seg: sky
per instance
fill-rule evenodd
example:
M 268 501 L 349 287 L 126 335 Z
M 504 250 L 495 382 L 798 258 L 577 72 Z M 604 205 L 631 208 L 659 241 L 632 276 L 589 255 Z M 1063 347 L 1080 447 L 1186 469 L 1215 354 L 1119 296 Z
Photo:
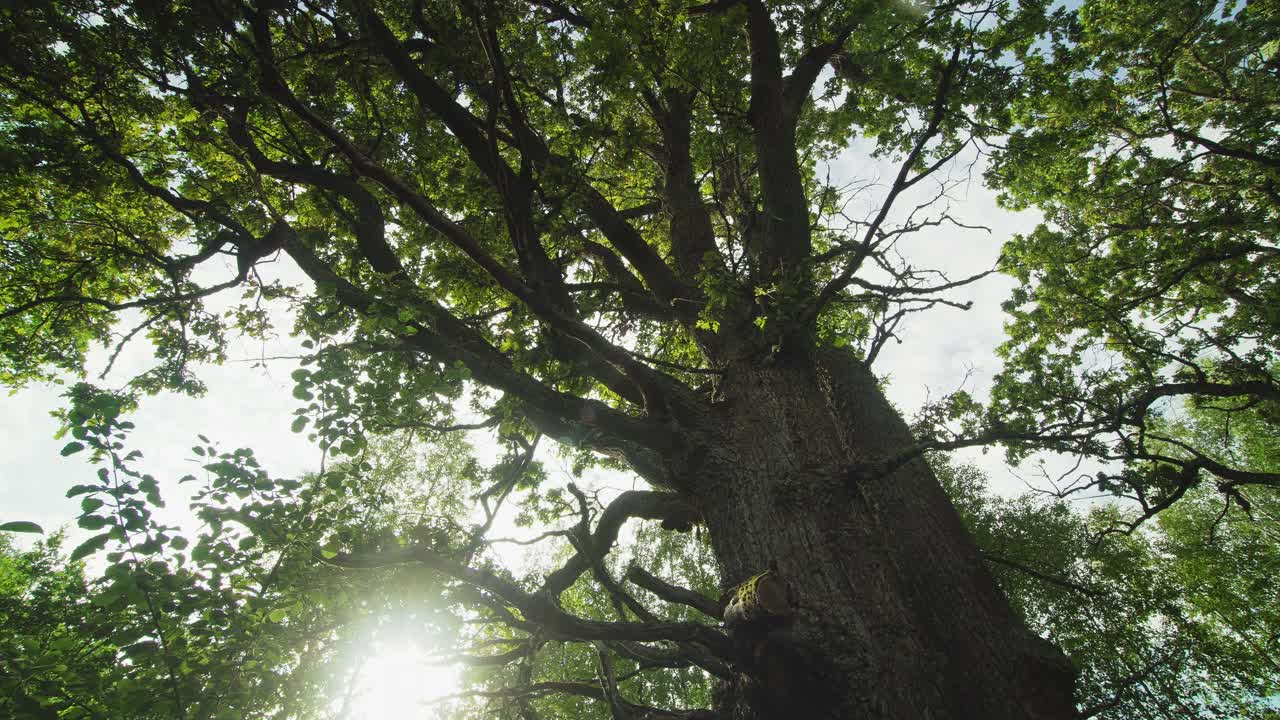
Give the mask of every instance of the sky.
M 136 424 L 129 445 L 145 453 L 139 467 L 160 479 L 173 521 L 182 522 L 184 502 L 176 480 L 200 467 L 190 449 L 201 433 L 227 449 L 251 446 L 265 469 L 278 477 L 292 477 L 318 468 L 322 453 L 302 435 L 288 430 L 298 403 L 291 395 L 297 360 L 256 360 L 304 353 L 288 332 L 288 320 L 277 324 L 278 336 L 267 342 L 240 339 L 232 344 L 225 365 L 203 367 L 198 374 L 210 390 L 199 399 L 169 393 L 146 398 L 130 419 Z M 964 387 L 982 397 L 1000 363 L 993 353 L 1003 336 L 1001 304 L 1012 288 L 1012 278 L 995 275 L 951 293 L 949 299 L 974 302 L 968 312 L 945 307 L 912 316 L 900 333 L 902 343 L 889 342 L 876 363 L 876 373 L 890 377 L 889 398 L 909 415 L 927 399 Z M 58 453 L 67 440 L 54 438 L 59 425 L 49 411 L 63 406 L 61 385 L 32 385 L 4 396 L 0 425 L 0 522 L 30 520 L 49 530 L 69 526 L 74 541 L 78 502 L 64 497 L 67 487 L 93 479 L 94 467 L 86 462 L 87 453 L 63 458 Z M 987 225 L 992 232 L 943 227 L 904 238 L 899 249 L 914 265 L 942 270 L 954 279 L 986 270 L 993 266 L 1003 241 L 1015 233 L 1029 231 L 1040 219 L 1034 212 L 1012 213 L 997 206 L 994 193 L 982 186 L 980 172 L 974 171 L 971 179 L 950 192 L 951 213 L 964 223 Z M 879 179 L 883 181 L 850 206 L 850 214 L 875 204 L 898 169 L 890 163 L 869 157 L 867 142 L 857 142 L 831 164 L 831 177 L 836 183 Z M 1004 465 L 1000 451 L 985 453 L 973 448 L 959 455 L 985 468 L 997 493 L 1014 494 L 1026 489 L 1021 479 Z M 128 346 L 103 384 L 117 386 L 147 366 L 152 350 L 143 340 Z M 265 273 L 288 279 L 302 278 L 283 256 Z M 909 208 L 936 190 L 923 182 L 916 195 L 903 195 L 898 205 Z M 593 480 L 622 490 L 635 484 L 634 477 L 599 476 Z M 105 365 L 105 351 L 91 358 L 94 376 Z M 544 455 L 554 478 L 560 464 Z M 964 177 L 966 165 L 956 165 L 956 177 Z M 220 272 L 234 274 L 230 260 Z M 481 457 L 489 464 L 497 457 Z

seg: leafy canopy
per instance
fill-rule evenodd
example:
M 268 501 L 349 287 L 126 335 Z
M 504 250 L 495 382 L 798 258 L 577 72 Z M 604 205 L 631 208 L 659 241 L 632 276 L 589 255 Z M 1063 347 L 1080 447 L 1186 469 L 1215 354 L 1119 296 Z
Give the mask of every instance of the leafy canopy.
M 1083 3 L 1078 14 L 1061 16 L 1044 41 L 1047 52 L 1030 60 L 1024 71 L 1027 93 L 1014 106 L 1014 131 L 986 175 L 1013 208 L 1040 207 L 1047 221 L 1030 234 L 1014 238 L 1005 248 L 1006 269 L 1023 283 L 1006 305 L 1011 317 L 991 409 L 1000 435 L 1027 441 L 1020 448 L 1044 447 L 1116 462 L 1086 485 L 1132 498 L 1151 517 L 1206 480 L 1245 506 L 1239 488 L 1280 483 L 1274 469 L 1243 461 L 1230 447 L 1261 439 L 1249 426 L 1261 422 L 1276 434 L 1280 397 L 1280 256 L 1275 228 L 1280 227 L 1280 83 L 1280 13 L 1268 3 L 1098 1 Z M 1174 432 L 1170 418 L 1188 400 L 1221 416 L 1222 437 Z
M 688 523 L 666 494 L 639 490 L 603 507 L 575 488 L 546 488 L 533 453 L 543 434 L 587 462 L 629 467 L 658 487 L 676 487 L 660 459 L 680 442 L 679 421 L 715 400 L 717 377 L 749 363 L 843 347 L 870 365 L 909 314 L 948 303 L 943 292 L 973 279 L 941 279 L 894 252 L 903 235 L 956 221 L 912 196 L 950 190 L 940 171 L 967 151 L 994 151 L 988 177 L 1013 207 L 1041 207 L 1046 225 L 1008 244 L 1002 267 L 1024 283 L 1013 297 L 1005 367 L 989 408 L 959 394 L 922 420 L 919 452 L 1000 441 L 1115 461 L 1088 483 L 1138 501 L 1139 514 L 1101 513 L 1087 530 L 1114 531 L 1171 508 L 1162 539 L 1136 534 L 1081 551 L 1082 522 L 1059 509 L 1012 505 L 979 536 L 1028 525 L 1014 551 L 1064 538 L 1039 574 L 1109 583 L 1106 617 L 1005 581 L 1029 617 L 1083 657 L 1099 713 L 1137 706 L 1133 674 L 1145 668 L 1166 695 L 1175 682 L 1202 681 L 1204 709 L 1275 691 L 1259 666 L 1274 653 L 1241 613 L 1263 590 L 1268 554 L 1240 513 L 1269 507 L 1276 411 L 1277 14 L 1265 4 L 1091 0 L 1074 12 L 1041 2 L 914 3 L 427 2 L 49 2 L 0 9 L 0 380 L 11 386 L 82 372 L 91 349 L 146 337 L 157 359 L 120 394 L 74 387 L 65 453 L 92 452 L 99 479 L 74 488 L 89 537 L 59 570 L 50 545 L 25 554 L 5 548 L 7 611 L 23 631 L 11 647 L 13 712 L 72 717 L 322 715 L 348 619 L 397 610 L 424 624 L 449 624 L 441 608 L 453 601 L 473 608 L 475 649 L 502 647 L 483 693 L 510 716 L 542 703 L 575 713 L 706 704 L 706 677 L 725 670 L 702 649 L 717 645 L 712 581 L 688 565 L 673 577 L 700 592 L 681 595 L 642 569 L 626 578 L 669 602 L 656 612 L 623 590 L 603 557 L 628 516 Z M 310 357 L 295 373 L 296 432 L 309 431 L 340 463 L 304 480 L 272 479 L 246 450 L 193 449 L 207 473 L 194 497 L 202 534 L 191 539 L 156 519 L 161 483 L 137 469 L 122 414 L 146 391 L 202 392 L 198 365 L 224 360 L 231 336 L 271 334 L 283 310 Z M 575 545 L 549 587 L 491 565 L 484 542 L 498 505 L 515 493 L 528 520 L 571 523 Z M 509 453 L 492 469 L 465 460 L 466 446 L 448 439 L 435 449 L 456 486 L 428 496 L 404 488 L 409 468 L 375 461 L 379 434 L 457 430 L 475 413 Z M 860 134 L 897 167 L 867 217 L 849 217 L 848 189 L 829 183 L 821 166 Z M 1259 565 L 1224 568 L 1221 547 L 1191 549 L 1211 527 Z M 673 563 L 685 546 L 666 533 L 649 543 L 657 563 Z M 74 562 L 104 557 L 104 578 L 86 582 Z M 477 527 L 459 522 L 467 495 L 482 503 Z M 370 567 L 369 553 L 423 564 Z M 269 273 L 271 260 L 287 258 L 295 273 Z M 1225 497 L 1220 523 L 1205 513 Z

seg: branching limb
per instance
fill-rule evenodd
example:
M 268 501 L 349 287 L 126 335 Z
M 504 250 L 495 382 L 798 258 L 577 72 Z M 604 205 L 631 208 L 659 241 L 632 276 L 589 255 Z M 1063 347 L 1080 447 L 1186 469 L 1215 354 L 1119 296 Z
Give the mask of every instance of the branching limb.
M 1115 692 L 1110 699 L 1081 710 L 1077 716 L 1078 720 L 1086 720 L 1108 710 L 1119 706 L 1125 694 L 1133 689 L 1133 686 L 1148 676 L 1162 665 L 1167 663 L 1174 658 L 1172 652 L 1166 652 L 1158 656 L 1153 660 L 1130 674 L 1112 683 L 1115 687 Z
M 672 643 L 673 647 L 665 647 L 635 642 L 621 641 L 607 641 L 610 647 L 618 654 L 636 661 L 645 667 L 679 668 L 697 666 L 720 678 L 729 678 L 733 674 L 730 666 L 704 648 L 692 643 Z
M 790 75 L 785 78 L 783 85 L 783 96 L 787 105 L 787 111 L 793 115 L 798 116 L 804 103 L 809 97 L 814 85 L 822 70 L 843 47 L 845 43 L 862 22 L 860 17 L 848 23 L 841 29 L 833 33 L 833 39 L 810 48 L 801 55 Z
M 725 635 L 707 626 L 689 623 L 602 622 L 577 617 L 564 612 L 547 593 L 527 593 L 518 584 L 488 570 L 469 567 L 424 545 L 411 545 L 406 547 L 372 552 L 342 553 L 326 559 L 318 549 L 312 554 L 316 560 L 340 567 L 355 569 L 370 569 L 410 563 L 418 563 L 487 593 L 517 609 L 525 619 L 521 624 L 538 626 L 549 638 L 584 640 L 675 641 L 697 643 L 724 657 L 730 657 L 732 645 Z
M 1106 593 L 1099 590 L 1087 587 L 1062 578 L 1046 574 L 1019 562 L 990 553 L 983 552 L 982 557 L 989 562 L 1006 566 L 1041 581 L 1094 598 L 1105 597 Z
M 594 358 L 575 351 L 567 353 L 570 361 L 583 361 L 587 369 L 616 393 L 633 402 L 652 408 L 664 405 L 656 396 L 678 391 L 679 382 L 636 361 L 566 309 L 571 307 L 558 276 L 552 278 L 546 264 L 533 256 L 543 252 L 527 217 L 510 227 L 512 238 L 527 256 L 526 270 L 536 280 L 532 286 L 514 274 L 481 247 L 479 242 L 404 181 L 370 159 L 334 127 L 322 119 L 295 96 L 276 67 L 266 17 L 261 13 L 254 15 L 255 36 L 258 42 L 259 64 L 264 76 L 263 90 L 335 145 L 357 169 L 380 183 L 424 220 L 468 255 L 503 288 L 517 297 L 554 329 L 590 350 Z M 472 158 L 506 194 L 507 208 L 517 199 L 524 208 L 529 200 L 524 181 L 492 149 L 477 120 L 421 71 L 407 56 L 393 55 L 398 44 L 385 50 L 393 54 L 392 65 L 407 75 L 406 81 L 426 108 L 441 117 L 464 144 Z M 395 44 L 395 38 L 371 9 L 367 19 L 376 38 Z M 644 398 L 618 374 L 619 368 L 642 387 Z M 546 293 L 548 282 L 556 292 Z
M 470 539 L 460 555 L 464 560 L 469 561 L 480 547 L 485 544 L 485 536 L 491 528 L 502 505 L 526 471 L 531 463 L 542 435 L 538 435 L 524 447 L 524 451 L 515 464 L 511 466 L 505 475 L 479 495 L 485 518 L 484 522 L 471 533 Z M 491 498 L 495 498 L 493 506 L 489 502 Z
M 1129 403 L 1129 411 L 1134 418 L 1142 419 L 1153 403 L 1162 398 L 1184 395 L 1202 396 L 1223 398 L 1244 396 L 1261 398 L 1280 403 L 1280 388 L 1271 382 L 1254 380 L 1229 383 L 1195 382 L 1166 383 L 1150 387 Z
M 370 6 L 363 13 L 373 41 L 418 100 L 423 109 L 440 118 L 459 139 L 471 158 L 499 189 L 522 181 L 492 149 L 490 138 L 485 136 L 482 123 L 422 71 L 405 50 L 402 43 Z M 581 209 L 597 226 L 607 239 L 636 269 L 658 298 L 669 305 L 677 298 L 689 295 L 662 259 L 620 212 L 600 193 L 584 181 L 578 184 L 573 198 Z M 579 174 L 573 163 L 553 155 L 542 140 L 530 131 L 513 138 L 523 156 L 541 168 L 553 168 L 557 171 Z
M 581 682 L 546 681 L 518 687 L 511 687 L 492 690 L 473 690 L 442 697 L 439 701 L 471 697 L 496 698 L 534 698 L 557 694 L 568 694 L 608 702 L 601 685 Z M 721 716 L 711 711 L 701 709 L 681 711 L 668 710 L 639 705 L 622 700 L 622 705 L 626 712 L 631 713 L 630 717 L 649 718 L 656 720 L 721 720 Z
M 488 655 L 460 655 L 454 656 L 449 659 L 474 667 L 492 667 L 503 666 L 524 659 L 530 655 L 532 651 L 531 647 L 526 643 L 505 652 Z
M 605 556 L 616 540 L 621 527 L 628 519 L 635 518 L 662 520 L 665 527 L 673 529 L 688 529 L 699 516 L 698 511 L 679 496 L 673 493 L 648 491 L 627 491 L 615 498 L 603 512 L 594 532 L 588 537 L 580 538 L 581 549 L 560 568 L 549 575 L 542 586 L 542 592 L 558 595 L 570 586 L 580 575 Z
M 666 89 L 658 96 L 646 92 L 647 102 L 662 131 L 665 155 L 664 180 L 664 204 L 671 217 L 670 237 L 677 266 L 684 281 L 691 284 L 695 281 L 704 263 L 710 258 L 719 258 L 710 217 L 695 179 L 691 150 L 692 117 L 694 90 Z M 723 263 L 717 263 L 716 269 L 724 270 Z M 692 299 L 696 301 L 701 300 L 701 295 Z
M 171 295 L 147 297 L 132 301 L 116 302 L 87 296 L 67 294 L 50 296 L 39 298 L 7 308 L 0 312 L 0 322 L 46 305 L 91 305 L 113 311 L 118 311 L 139 308 L 147 308 L 189 302 L 207 297 L 240 284 L 244 280 L 244 276 L 238 275 L 227 281 L 190 292 Z
M 633 564 L 627 568 L 626 578 L 637 585 L 648 590 L 665 601 L 689 606 L 718 621 L 723 617 L 723 608 L 717 600 L 710 598 L 688 589 L 671 584 L 649 573 L 638 565 Z
M 749 115 L 754 133 L 763 209 L 758 230 L 753 232 L 758 270 L 762 277 L 769 277 L 783 265 L 795 269 L 811 250 L 811 232 L 804 183 L 796 153 L 796 113 L 791 111 L 785 95 L 781 52 L 778 35 L 768 4 L 762 0 L 745 0 L 751 60 L 750 97 Z
M 466 365 L 479 381 L 522 398 L 532 420 L 550 434 L 561 435 L 571 431 L 573 423 L 587 425 L 608 438 L 614 438 L 625 449 L 628 445 L 652 442 L 665 446 L 676 439 L 650 421 L 625 415 L 602 403 L 554 390 L 512 367 L 509 360 L 473 329 L 433 302 L 420 300 L 413 306 L 426 317 L 412 324 L 416 333 L 400 338 L 403 344 L 444 362 L 460 362 Z M 367 315 L 374 302 L 366 292 L 338 274 L 295 234 L 291 235 L 283 248 L 303 271 L 315 281 L 333 287 L 338 300 L 355 311 Z
M 875 217 L 868 225 L 858 250 L 842 271 L 823 288 L 812 302 L 805 314 L 805 322 L 812 322 L 826 305 L 845 288 L 866 259 L 875 249 L 880 229 L 887 218 L 896 200 L 903 192 L 933 173 L 957 155 L 965 145 L 959 145 L 953 150 L 945 154 L 923 170 L 911 175 L 929 142 L 940 133 L 962 63 L 962 45 L 956 45 L 947 63 L 940 71 L 937 88 L 927 124 L 900 165 L 898 173 L 887 195 Z
M 609 649 L 605 643 L 598 641 L 594 643 L 600 665 L 599 676 L 602 693 L 610 709 L 611 715 L 615 720 L 631 720 L 632 716 L 623 699 L 618 689 L 616 676 Z

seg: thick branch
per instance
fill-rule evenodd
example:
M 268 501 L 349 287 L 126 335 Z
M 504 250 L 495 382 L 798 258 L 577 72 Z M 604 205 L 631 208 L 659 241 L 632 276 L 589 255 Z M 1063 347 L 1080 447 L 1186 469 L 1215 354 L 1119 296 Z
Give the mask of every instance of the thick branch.
M 1192 382 L 1167 383 L 1148 388 L 1128 405 L 1133 418 L 1141 419 L 1153 403 L 1162 398 L 1180 395 L 1190 395 L 1216 397 L 1224 397 L 1253 396 L 1273 401 L 1280 402 L 1280 389 L 1270 382 L 1260 381 L 1243 381 L 1234 383 Z
M 840 51 L 850 36 L 862 22 L 862 18 L 858 17 L 851 21 L 842 29 L 836 33 L 833 40 L 812 47 L 802 54 L 789 76 L 784 80 L 783 93 L 789 113 L 798 116 L 804 102 L 808 99 L 814 84 L 822 70 L 835 54 Z
M 589 537 L 580 540 L 583 547 L 560 568 L 549 575 L 541 588 L 542 592 L 558 595 L 570 586 L 580 575 L 605 556 L 616 540 L 621 527 L 628 519 L 635 518 L 662 520 L 664 527 L 687 530 L 698 517 L 698 511 L 675 493 L 647 491 L 627 491 L 615 498 L 603 512 L 594 533 Z
M 270 48 L 270 35 L 262 15 L 257 15 L 255 20 L 264 90 L 296 114 L 333 143 L 363 173 L 375 179 L 474 260 L 506 290 L 520 299 L 553 328 L 586 347 L 600 359 L 625 371 L 629 378 L 640 385 L 643 395 L 639 395 L 618 377 L 616 370 L 574 350 L 567 359 L 583 361 L 595 377 L 621 396 L 650 408 L 660 407 L 663 393 L 678 392 L 681 387 L 677 381 L 638 362 L 566 310 L 567 302 L 556 302 L 556 295 L 528 285 L 496 261 L 465 230 L 434 207 L 425 197 L 411 189 L 406 183 L 364 155 L 345 137 L 298 100 L 275 67 Z M 428 106 L 434 112 L 448 111 L 444 117 L 452 130 L 450 118 L 459 123 L 457 133 L 470 126 L 456 117 L 460 113 L 469 118 L 470 114 L 421 73 L 405 54 L 404 60 L 419 82 L 409 84 L 421 90 L 428 99 L 422 102 L 448 103 L 447 107 Z M 516 183 L 521 181 L 508 169 L 502 169 L 492 168 L 495 183 Z M 395 38 L 377 16 L 371 12 L 369 22 L 385 31 L 392 42 Z M 512 231 L 533 232 L 522 225 Z M 536 237 L 526 237 L 525 243 L 537 243 Z M 484 138 L 477 135 L 473 141 L 482 142 Z
M 678 269 L 686 283 L 695 281 L 704 262 L 718 257 L 710 216 L 706 209 L 695 177 L 691 151 L 691 135 L 693 91 L 665 90 L 660 98 L 648 96 L 651 108 L 657 116 L 662 130 L 665 155 L 664 181 L 665 185 L 664 200 L 670 216 L 670 237 Z
M 759 228 L 753 229 L 754 251 L 760 273 L 767 278 L 782 266 L 797 267 L 809 253 L 811 246 L 810 226 L 802 176 L 796 154 L 796 113 L 791 112 L 784 93 L 781 53 L 777 31 L 765 0 L 746 0 L 748 34 L 751 58 L 751 94 L 749 110 L 758 162 L 763 209 Z
M 376 44 L 425 110 L 440 118 L 459 139 L 471 158 L 499 188 L 523 182 L 493 151 L 494 146 L 481 130 L 479 122 L 443 89 L 424 73 L 404 49 L 403 45 L 374 11 L 367 7 L 364 19 Z M 657 296 L 668 304 L 688 294 L 656 252 L 607 199 L 586 182 L 581 182 L 573 197 L 615 248 L 634 266 Z M 581 174 L 566 160 L 552 155 L 545 143 L 529 131 L 515 138 L 521 152 L 540 167 L 550 167 L 576 175 Z
M 682 668 L 692 666 L 697 666 L 718 677 L 726 679 L 732 677 L 732 670 L 726 663 L 714 657 L 706 649 L 690 643 L 674 643 L 674 649 L 663 648 L 635 642 L 616 641 L 607 641 L 610 647 L 620 655 L 635 660 L 646 667 Z
M 599 676 L 602 693 L 610 709 L 611 715 L 615 720 L 629 720 L 632 716 L 618 689 L 616 675 L 608 647 L 602 642 L 596 641 L 595 646 L 600 664 Z

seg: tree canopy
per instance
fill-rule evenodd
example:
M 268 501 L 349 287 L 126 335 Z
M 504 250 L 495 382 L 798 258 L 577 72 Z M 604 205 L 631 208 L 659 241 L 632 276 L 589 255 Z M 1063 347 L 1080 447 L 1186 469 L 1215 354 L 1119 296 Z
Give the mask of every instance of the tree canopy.
M 1052 54 L 1027 66 L 1028 95 L 1015 106 L 1018 128 L 987 173 L 1012 206 L 1043 208 L 1047 223 L 1005 245 L 1006 268 L 1024 283 L 1007 305 L 1012 317 L 992 409 L 1012 436 L 1032 436 L 1037 446 L 1121 462 L 1123 471 L 1105 471 L 1076 486 L 1124 495 L 1139 502 L 1149 518 L 1208 479 L 1229 497 L 1250 484 L 1275 487 L 1280 476 L 1244 461 L 1230 447 L 1236 441 L 1172 433 L 1165 412 L 1186 400 L 1271 423 L 1276 402 L 1280 258 L 1275 229 L 1280 221 L 1280 141 L 1277 137 L 1280 14 L 1266 4 L 1093 2 L 1050 34 Z
M 28 717 L 340 717 L 362 629 L 405 634 L 430 645 L 447 633 L 470 673 L 459 716 L 764 719 L 796 698 L 873 717 L 906 717 L 917 694 L 930 712 L 980 701 L 1010 717 L 1064 717 L 1074 667 L 1079 709 L 1096 717 L 1267 717 L 1278 683 L 1274 545 L 1280 388 L 1277 205 L 1280 12 L 1265 3 L 997 0 L 946 3 L 540 0 L 101 2 L 49 0 L 0 9 L 0 381 L 10 386 L 83 377 L 94 353 L 110 368 L 128 342 L 150 341 L 155 363 L 111 390 L 76 381 L 61 412 L 68 455 L 88 452 L 98 477 L 72 488 L 87 536 L 63 562 L 58 538 L 26 551 L 0 545 L 5 639 L 2 709 Z M 199 438 L 200 477 L 155 479 L 128 440 L 131 409 L 157 391 L 204 392 L 200 367 L 225 361 L 231 339 L 284 333 L 299 339 L 292 426 L 325 450 L 327 462 L 302 478 L 275 478 L 253 454 Z M 876 360 L 914 313 L 969 309 L 950 293 L 1000 270 L 1016 279 L 1001 370 L 989 398 L 962 391 L 925 406 L 908 430 L 876 389 Z M 980 163 L 1008 207 L 1042 211 L 1043 225 L 1008 242 L 992 271 L 959 278 L 899 252 L 908 235 L 971 229 L 949 207 L 957 163 Z M 1043 450 L 1079 460 L 1052 500 L 991 498 L 971 469 L 920 459 L 927 453 L 1002 442 L 1015 462 Z M 553 443 L 579 474 L 592 465 L 634 473 L 646 486 L 606 497 L 547 480 L 538 451 Z M 491 530 L 511 505 L 549 549 L 535 568 L 504 567 Z M 793 582 L 762 623 L 735 626 L 724 610 L 768 572 Z M 829 163 L 858 137 L 895 170 L 885 179 L 832 180 Z M 161 521 L 162 494 L 192 493 L 198 532 Z M 1077 514 L 1060 500 L 1090 489 L 1124 501 Z M 489 432 L 497 457 L 475 458 L 466 431 Z M 1068 652 L 1073 666 L 1016 625 L 1020 622 Z

